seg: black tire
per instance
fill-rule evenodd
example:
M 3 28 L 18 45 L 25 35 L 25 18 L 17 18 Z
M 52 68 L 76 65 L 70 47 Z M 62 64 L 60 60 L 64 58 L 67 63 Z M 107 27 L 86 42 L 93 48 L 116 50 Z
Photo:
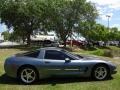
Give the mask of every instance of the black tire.
M 98 80 L 99 81 L 108 79 L 111 75 L 110 76 L 110 71 L 108 67 L 108 66 L 100 64 L 101 65 L 97 65 L 93 68 L 92 73 L 92 75 L 91 75 L 93 79 Z M 102 73 L 96 71 L 100 68 L 104 68 L 102 69 L 106 71 L 103 71 L 103 77 L 101 74 L 101 76 L 96 74 L 99 74 L 97 73 L 102 74 Z M 105 75 L 105 73 L 106 73 L 106 74 Z M 99 78 L 99 76 L 100 76 L 100 77 Z
M 20 68 L 18 72 L 18 78 L 22 83 L 27 84 L 31 84 L 38 80 L 38 74 L 35 68 L 34 68 L 30 66 L 24 66 Z M 25 70 L 29 70 L 27 71 L 32 70 L 33 71 L 33 75 L 31 74 L 32 77 L 34 74 L 34 79 L 33 80 L 28 82 L 23 79 L 22 75 L 22 73 L 23 75 Z

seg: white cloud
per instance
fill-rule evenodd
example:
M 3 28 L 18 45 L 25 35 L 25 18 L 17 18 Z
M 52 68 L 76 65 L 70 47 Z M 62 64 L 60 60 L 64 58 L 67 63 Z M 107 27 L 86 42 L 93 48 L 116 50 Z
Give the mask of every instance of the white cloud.
M 112 18 L 114 14 L 113 13 L 114 10 L 116 10 L 120 9 L 120 0 L 88 0 L 86 1 L 90 1 L 96 4 L 97 9 L 99 14 L 99 16 L 102 20 L 106 21 L 109 19 L 105 16 L 108 15 L 110 16 L 110 21 L 111 19 Z
M 102 5 L 107 5 L 111 4 L 111 1 L 113 2 L 113 0 L 86 0 L 89 1 L 90 1 L 97 4 Z
M 98 5 L 102 6 L 106 6 L 112 9 L 120 9 L 120 0 L 88 0 L 86 1 L 90 1 L 97 4 Z
M 86 0 L 88 1 L 92 1 L 90 2 L 96 3 L 100 5 L 114 5 L 119 3 L 120 1 L 120 0 Z
M 110 27 L 120 27 L 120 24 L 114 24 Z
M 102 10 L 104 9 L 98 6 L 97 9 L 100 15 L 103 15 L 104 11 Z
M 117 10 L 120 10 L 120 2 L 115 4 L 109 5 L 109 9 L 110 8 Z
M 110 16 L 110 24 L 111 26 L 109 27 L 117 27 L 120 31 L 120 23 L 119 25 L 120 20 L 119 13 L 118 13 L 120 10 L 120 0 L 88 0 L 86 1 L 91 1 L 93 4 L 94 2 L 99 13 L 99 19 L 102 19 L 98 21 L 102 21 L 100 22 L 102 23 L 106 24 L 104 23 L 109 19 L 105 16 L 108 15 Z
M 108 19 L 107 15 L 110 16 L 109 19 L 110 21 L 113 15 L 113 13 L 105 13 L 107 14 L 102 14 L 99 16 L 102 20 L 107 21 Z

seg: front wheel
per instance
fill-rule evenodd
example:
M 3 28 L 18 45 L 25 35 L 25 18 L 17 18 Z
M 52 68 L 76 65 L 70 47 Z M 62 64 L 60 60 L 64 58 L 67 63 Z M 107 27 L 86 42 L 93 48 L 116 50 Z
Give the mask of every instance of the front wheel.
M 21 69 L 19 73 L 19 79 L 25 84 L 30 84 L 36 81 L 37 79 L 37 74 L 35 70 L 35 69 L 29 67 L 25 67 Z
M 109 70 L 105 65 L 99 65 L 97 66 L 93 69 L 92 76 L 95 80 L 103 80 L 107 79 L 110 75 Z

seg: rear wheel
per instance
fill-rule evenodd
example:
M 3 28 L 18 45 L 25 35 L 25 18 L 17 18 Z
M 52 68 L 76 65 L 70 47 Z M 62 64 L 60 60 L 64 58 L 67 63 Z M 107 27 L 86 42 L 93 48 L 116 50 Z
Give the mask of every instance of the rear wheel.
M 103 80 L 107 79 L 110 75 L 108 67 L 107 67 L 104 65 L 99 65 L 97 66 L 93 69 L 92 76 L 95 80 Z
M 18 76 L 20 77 L 18 77 L 23 83 L 27 84 L 30 84 L 36 81 L 37 79 L 37 73 L 35 69 L 30 67 L 25 67 L 21 68 L 21 69 Z

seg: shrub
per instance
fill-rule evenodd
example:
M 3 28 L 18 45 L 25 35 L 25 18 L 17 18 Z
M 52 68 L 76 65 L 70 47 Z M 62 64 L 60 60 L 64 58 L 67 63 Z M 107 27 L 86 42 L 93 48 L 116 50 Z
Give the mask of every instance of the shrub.
M 103 56 L 104 55 L 104 51 L 100 49 L 97 50 L 91 53 L 92 54 L 100 56 Z
M 103 56 L 110 57 L 114 57 L 113 52 L 110 50 L 104 50 L 104 52 Z

